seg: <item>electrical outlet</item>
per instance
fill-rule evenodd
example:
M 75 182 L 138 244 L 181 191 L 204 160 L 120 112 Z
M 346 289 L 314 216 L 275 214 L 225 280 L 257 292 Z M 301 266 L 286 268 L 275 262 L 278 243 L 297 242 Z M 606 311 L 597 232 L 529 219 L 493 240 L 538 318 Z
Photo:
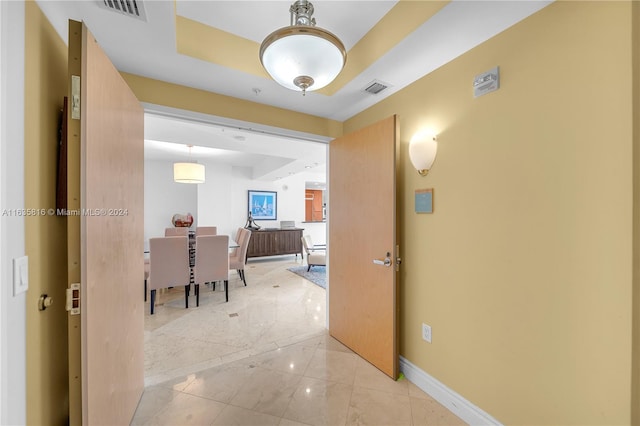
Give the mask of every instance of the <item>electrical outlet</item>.
M 422 336 L 423 340 L 427 341 L 427 342 L 431 343 L 432 339 L 432 333 L 431 326 L 428 325 L 423 323 L 422 326 Z

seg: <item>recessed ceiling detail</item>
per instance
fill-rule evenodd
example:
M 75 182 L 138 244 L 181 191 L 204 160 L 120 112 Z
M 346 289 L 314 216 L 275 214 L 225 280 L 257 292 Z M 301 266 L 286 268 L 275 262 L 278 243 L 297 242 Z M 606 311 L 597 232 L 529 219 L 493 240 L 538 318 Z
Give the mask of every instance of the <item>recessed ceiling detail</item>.
M 314 168 L 325 169 L 327 149 L 325 143 L 314 143 L 291 139 L 284 136 L 276 136 L 233 129 L 232 131 L 210 123 L 189 121 L 184 118 L 171 118 L 145 112 L 145 160 L 178 162 L 197 161 L 216 171 L 219 166 L 235 168 L 255 180 L 273 181 L 282 176 L 292 176 L 301 172 L 315 172 Z M 185 150 L 185 144 L 192 145 L 189 151 Z M 313 165 L 312 169 L 306 169 L 305 165 Z
M 273 129 L 290 129 L 316 141 L 316 135 L 336 137 L 342 132 L 341 123 L 362 112 L 552 3 L 552 0 L 526 1 L 479 1 L 313 0 L 316 10 L 314 15 L 325 29 L 339 35 L 348 53 L 348 61 L 339 76 L 329 85 L 304 97 L 293 91 L 285 90 L 271 79 L 261 66 L 258 54 L 261 41 L 274 29 L 287 24 L 287 16 L 281 12 L 292 0 L 201 1 L 187 0 L 152 1 L 136 0 L 36 1 L 63 41 L 68 37 L 68 18 L 85 21 L 113 63 L 146 106 L 158 105 L 252 123 Z M 393 84 L 375 96 L 364 95 L 363 91 L 374 78 Z M 131 12 L 147 19 L 126 19 L 119 15 Z
M 408 35 L 428 20 L 450 2 L 446 1 L 398 1 L 387 13 L 356 41 L 352 47 L 347 46 L 349 59 L 342 72 L 334 82 L 316 92 L 330 97 L 359 75 L 383 55 L 392 49 Z M 260 43 L 208 25 L 198 20 L 181 16 L 176 8 L 176 48 L 178 53 L 257 76 L 270 79 L 260 63 L 259 58 Z

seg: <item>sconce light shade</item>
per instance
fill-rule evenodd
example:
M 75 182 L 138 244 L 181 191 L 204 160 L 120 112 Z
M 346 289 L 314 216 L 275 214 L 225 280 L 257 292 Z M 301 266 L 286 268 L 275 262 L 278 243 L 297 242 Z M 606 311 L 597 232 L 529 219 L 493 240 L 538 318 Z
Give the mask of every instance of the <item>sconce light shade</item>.
M 174 163 L 174 181 L 180 183 L 205 183 L 205 169 L 204 165 L 196 163 Z
M 409 149 L 409 156 L 413 165 L 421 176 L 426 176 L 432 165 L 435 159 L 437 151 L 437 144 L 435 135 L 425 132 L 414 134 L 410 142 Z

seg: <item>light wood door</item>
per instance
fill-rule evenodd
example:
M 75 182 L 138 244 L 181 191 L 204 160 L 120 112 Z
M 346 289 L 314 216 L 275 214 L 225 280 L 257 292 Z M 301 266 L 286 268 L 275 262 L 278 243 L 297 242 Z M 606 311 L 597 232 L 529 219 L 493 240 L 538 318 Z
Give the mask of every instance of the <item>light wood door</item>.
M 312 190 L 313 195 L 312 208 L 312 221 L 322 221 L 323 217 L 322 213 L 323 203 L 322 190 Z
M 101 425 L 129 424 L 144 389 L 144 341 L 143 262 L 143 155 L 144 121 L 141 105 L 86 27 L 81 22 L 69 21 L 69 56 L 70 88 L 74 85 L 71 76 L 80 76 L 80 98 L 71 93 L 68 124 L 68 198 L 69 206 L 68 227 L 69 283 L 80 283 L 80 315 L 71 316 L 69 321 L 70 395 L 70 424 Z
M 396 198 L 397 118 L 394 116 L 332 141 L 329 147 L 329 230 L 328 234 L 329 266 L 329 330 L 331 335 L 395 380 L 398 376 L 397 285 L 395 262 L 396 255 Z
M 315 190 L 305 189 L 305 220 L 309 222 L 316 221 L 323 221 L 322 207 L 323 209 L 323 201 L 322 190 Z

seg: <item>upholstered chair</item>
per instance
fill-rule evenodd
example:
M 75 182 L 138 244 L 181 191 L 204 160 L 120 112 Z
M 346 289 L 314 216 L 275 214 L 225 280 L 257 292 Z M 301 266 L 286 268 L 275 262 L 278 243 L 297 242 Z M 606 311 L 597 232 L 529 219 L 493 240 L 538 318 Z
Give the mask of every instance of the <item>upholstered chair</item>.
M 214 283 L 218 281 L 224 281 L 225 297 L 228 303 L 229 258 L 229 237 L 226 235 L 202 235 L 196 237 L 196 248 L 194 272 L 194 277 L 196 300 L 196 306 L 199 306 L 199 284 Z
M 174 236 L 168 237 L 150 238 L 149 243 L 150 250 L 149 257 L 149 277 L 147 280 L 147 285 L 151 292 L 150 309 L 150 313 L 154 315 L 154 309 L 157 289 L 185 286 L 185 308 L 188 308 L 188 301 L 190 281 L 189 251 L 188 244 L 188 237 L 184 236 Z
M 165 228 L 165 237 L 174 236 L 188 236 L 189 227 L 170 227 L 169 228 Z
M 217 235 L 217 227 L 215 226 L 198 226 L 197 228 L 196 226 L 195 236 L 208 235 Z
M 310 236 L 309 235 L 305 235 L 301 237 L 303 247 L 307 256 L 307 261 L 308 267 L 307 271 L 311 271 L 310 270 L 312 266 L 322 266 L 326 265 L 326 247 L 320 247 L 314 246 Z
M 238 231 L 237 242 L 239 246 L 233 253 L 229 254 L 229 269 L 237 271 L 245 286 L 247 285 L 244 267 L 246 263 L 246 257 L 248 246 L 252 231 L 244 228 L 239 228 Z
M 147 285 L 148 277 L 149 279 L 150 269 L 149 258 L 145 258 L 144 261 L 144 300 L 146 303 L 147 299 L 147 291 L 148 293 Z

